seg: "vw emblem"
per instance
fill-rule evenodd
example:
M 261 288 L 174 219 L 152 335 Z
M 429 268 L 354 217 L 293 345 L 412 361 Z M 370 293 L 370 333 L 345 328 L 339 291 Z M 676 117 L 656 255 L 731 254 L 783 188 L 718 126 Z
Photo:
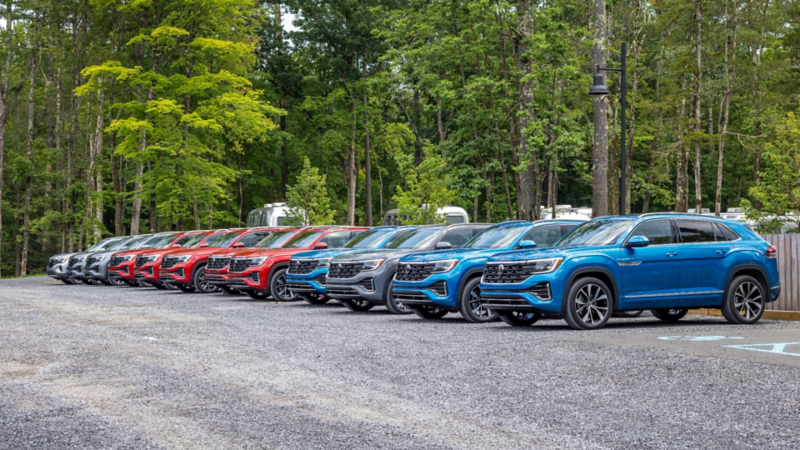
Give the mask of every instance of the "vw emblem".
M 341 270 L 343 266 L 342 265 L 340 262 L 337 267 L 340 271 Z
M 504 265 L 500 264 L 498 267 L 498 274 L 502 274 L 504 270 Z
M 405 272 L 410 272 L 411 268 L 411 266 L 407 264 L 405 267 Z

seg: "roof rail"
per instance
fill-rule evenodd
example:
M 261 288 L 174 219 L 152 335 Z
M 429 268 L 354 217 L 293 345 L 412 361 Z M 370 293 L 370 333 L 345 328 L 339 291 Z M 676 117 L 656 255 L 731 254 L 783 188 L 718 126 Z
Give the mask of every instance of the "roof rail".
M 717 216 L 712 216 L 694 213 L 674 212 L 655 212 L 653 213 L 646 213 L 638 215 L 638 217 L 646 217 L 660 215 L 672 215 L 681 216 L 698 217 L 702 217 L 706 218 L 711 217 L 715 217 Z

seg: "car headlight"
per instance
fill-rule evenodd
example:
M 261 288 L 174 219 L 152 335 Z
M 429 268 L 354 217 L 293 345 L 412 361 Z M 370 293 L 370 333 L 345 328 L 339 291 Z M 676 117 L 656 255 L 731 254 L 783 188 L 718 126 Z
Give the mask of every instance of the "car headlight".
M 160 259 L 161 255 L 143 255 L 143 257 L 145 261 L 143 262 L 147 262 L 147 263 L 156 261 Z
M 75 258 L 76 261 L 84 261 L 86 258 L 85 254 L 84 256 L 80 256 Z
M 269 260 L 269 256 L 265 256 L 261 257 L 257 257 L 251 258 L 249 259 L 251 266 L 256 266 L 264 264 L 265 262 Z
M 323 258 L 318 260 L 318 267 L 329 267 L 332 258 Z
M 448 272 L 454 268 L 458 264 L 458 260 L 453 259 L 449 260 L 435 261 L 434 266 L 432 271 L 435 273 L 441 273 Z
M 174 257 L 175 258 L 177 263 L 184 263 L 188 261 L 192 256 L 193 255 L 179 255 Z
M 370 271 L 378 269 L 383 263 L 385 261 L 382 259 L 375 259 L 377 260 L 372 260 L 364 261 L 362 266 L 362 270 L 365 271 Z
M 108 257 L 108 255 L 101 255 L 96 257 L 96 261 L 98 261 L 98 262 L 106 260 Z
M 552 272 L 557 269 L 563 260 L 563 258 L 548 258 L 546 259 L 540 259 L 528 260 L 524 263 L 528 265 L 534 264 L 533 271 L 534 274 L 539 274 Z
M 127 255 L 120 257 L 122 258 L 121 261 L 123 262 L 127 262 L 132 260 L 133 259 L 133 255 Z
M 64 262 L 65 258 L 51 258 L 51 262 L 55 264 L 59 264 Z

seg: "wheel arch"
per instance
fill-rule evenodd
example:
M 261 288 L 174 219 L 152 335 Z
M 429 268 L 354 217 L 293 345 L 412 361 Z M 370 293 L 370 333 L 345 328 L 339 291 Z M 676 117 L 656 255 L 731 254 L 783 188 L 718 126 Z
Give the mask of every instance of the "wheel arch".
M 772 300 L 771 286 L 769 277 L 766 271 L 760 266 L 756 264 L 741 264 L 732 268 L 726 280 L 723 295 L 723 302 L 727 299 L 731 283 L 736 276 L 743 275 L 748 275 L 759 281 L 764 289 L 768 302 Z
M 269 270 L 269 274 L 267 278 L 266 285 L 267 292 L 271 293 L 271 286 L 275 273 L 279 270 L 284 269 L 288 269 L 289 261 L 283 261 L 275 263 Z
M 572 272 L 565 285 L 563 294 L 562 295 L 562 311 L 566 308 L 569 292 L 574 282 L 582 278 L 589 277 L 594 277 L 604 282 L 612 292 L 613 308 L 617 309 L 619 302 L 619 289 L 617 285 L 616 280 L 612 273 L 608 268 L 600 266 L 591 266 L 587 267 L 582 267 Z
M 483 267 L 476 267 L 471 269 L 466 270 L 462 276 L 461 275 L 461 280 L 458 285 L 458 291 L 456 294 L 457 302 L 463 289 L 468 282 L 473 278 L 482 276 L 483 272 Z

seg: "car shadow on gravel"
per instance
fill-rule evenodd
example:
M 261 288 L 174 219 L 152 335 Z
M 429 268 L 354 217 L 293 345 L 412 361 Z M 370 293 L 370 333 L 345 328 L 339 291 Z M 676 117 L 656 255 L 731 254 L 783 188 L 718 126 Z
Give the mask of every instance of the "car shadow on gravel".
M 667 328 L 688 328 L 700 326 L 715 326 L 722 327 L 733 326 L 726 322 L 713 320 L 683 320 L 676 322 L 666 322 L 651 318 L 643 318 L 639 319 L 627 319 L 623 321 L 615 322 L 611 321 L 604 326 L 601 330 L 622 330 L 629 329 L 638 331 L 645 330 L 655 330 Z M 561 319 L 542 319 L 531 326 L 525 327 L 506 326 L 492 327 L 493 330 L 501 331 L 506 330 L 511 330 L 518 332 L 557 331 L 557 330 L 580 331 L 571 329 L 567 323 Z

